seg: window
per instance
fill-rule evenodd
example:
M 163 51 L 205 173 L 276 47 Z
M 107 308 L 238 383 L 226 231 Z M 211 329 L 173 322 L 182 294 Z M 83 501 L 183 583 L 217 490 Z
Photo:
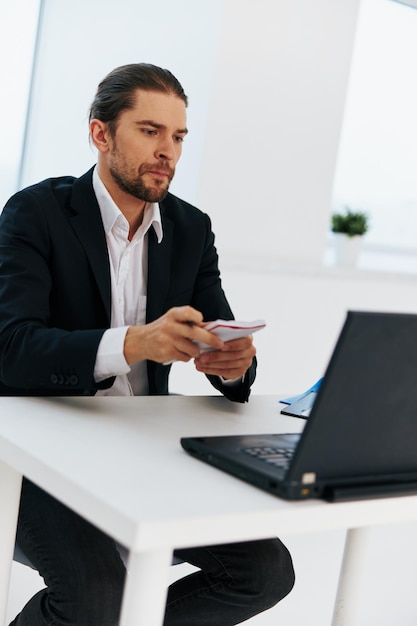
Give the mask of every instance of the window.
M 19 172 L 24 137 L 35 45 L 40 7 L 40 1 L 28 0 L 3 0 L 0 4 L 0 56 L 2 62 L 0 66 L 0 82 L 2 86 L 2 96 L 0 100 L 1 138 L 2 149 L 0 153 L 0 211 L 9 196 L 15 191 L 18 184 Z
M 335 178 L 332 209 L 337 211 L 347 205 L 356 210 L 366 211 L 370 217 L 370 230 L 365 239 L 365 250 L 361 263 L 361 267 L 417 272 L 417 82 L 415 78 L 417 67 L 417 10 L 405 4 L 389 0 L 362 0 L 359 18 Z

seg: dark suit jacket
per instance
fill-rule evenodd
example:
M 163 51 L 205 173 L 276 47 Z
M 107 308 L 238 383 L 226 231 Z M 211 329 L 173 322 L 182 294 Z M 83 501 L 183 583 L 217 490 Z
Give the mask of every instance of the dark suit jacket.
M 49 179 L 15 194 L 7 203 L 0 217 L 0 395 L 93 395 L 98 389 L 112 386 L 113 378 L 96 385 L 93 375 L 97 349 L 103 333 L 110 326 L 111 290 L 108 252 L 99 208 L 92 186 L 92 169 L 80 178 L 66 177 Z M 222 289 L 218 268 L 218 261 L 209 216 L 169 193 L 160 205 L 164 236 L 160 245 L 152 228 L 149 233 L 147 309 L 147 322 L 152 321 L 174 306 L 189 304 L 202 312 L 206 321 L 219 318 L 232 319 L 233 315 Z M 168 394 L 169 366 L 147 362 L 150 395 Z M 213 385 L 231 399 L 245 402 L 255 376 L 256 364 L 255 359 L 242 384 L 235 387 L 224 387 L 216 377 L 209 377 Z

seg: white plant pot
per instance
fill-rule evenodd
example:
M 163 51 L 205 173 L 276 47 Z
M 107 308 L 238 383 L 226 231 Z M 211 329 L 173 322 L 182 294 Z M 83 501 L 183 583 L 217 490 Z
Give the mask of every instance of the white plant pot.
M 362 245 L 362 235 L 355 235 L 350 237 L 343 233 L 333 233 L 335 250 L 335 261 L 336 265 L 346 267 L 356 267 Z

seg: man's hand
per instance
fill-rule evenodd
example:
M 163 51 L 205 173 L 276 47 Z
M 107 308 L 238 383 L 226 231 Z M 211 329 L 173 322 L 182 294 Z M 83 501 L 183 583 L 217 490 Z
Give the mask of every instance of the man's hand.
M 189 306 L 173 308 L 153 322 L 140 326 L 133 326 L 128 329 L 125 339 L 124 348 L 124 354 L 126 361 L 130 365 L 138 361 L 147 359 L 160 363 L 166 363 L 177 360 L 185 362 L 199 357 L 201 351 L 194 341 L 204 342 L 216 350 L 222 349 L 225 345 L 218 337 L 208 331 L 204 330 L 202 313 Z
M 226 379 L 232 380 L 243 376 L 252 363 L 253 358 L 256 354 L 256 350 L 253 342 L 253 338 L 251 335 L 243 338 L 229 341 L 225 343 L 222 348 L 214 351 L 204 353 L 195 359 L 195 366 L 197 370 L 205 374 L 220 376 Z

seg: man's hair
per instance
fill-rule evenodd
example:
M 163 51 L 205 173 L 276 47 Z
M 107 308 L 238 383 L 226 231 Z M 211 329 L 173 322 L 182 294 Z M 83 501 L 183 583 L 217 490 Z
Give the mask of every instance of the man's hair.
M 90 108 L 89 120 L 98 119 L 108 124 L 110 132 L 114 136 L 118 118 L 122 111 L 132 109 L 135 101 L 136 90 L 153 91 L 175 95 L 182 99 L 187 107 L 188 99 L 180 83 L 170 71 L 151 64 L 139 63 L 120 66 L 108 74 L 99 84 L 96 95 Z

